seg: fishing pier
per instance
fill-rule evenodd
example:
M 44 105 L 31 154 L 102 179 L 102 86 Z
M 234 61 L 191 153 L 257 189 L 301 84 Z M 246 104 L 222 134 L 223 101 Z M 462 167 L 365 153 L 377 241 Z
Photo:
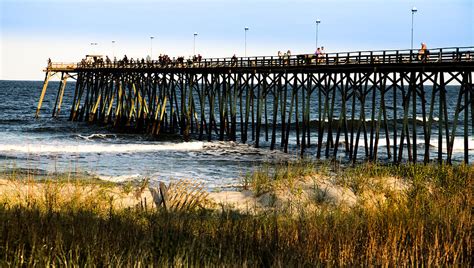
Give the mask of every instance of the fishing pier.
M 429 55 L 419 55 L 417 50 L 363 51 L 325 54 L 321 56 L 305 55 L 227 58 L 209 58 L 191 61 L 82 62 L 78 63 L 49 63 L 45 71 L 46 75 L 36 113 L 38 118 L 50 78 L 55 74 L 61 77 L 52 116 L 59 116 L 68 79 L 76 80 L 74 96 L 70 105 L 69 120 L 108 125 L 120 131 L 143 133 L 156 137 L 166 134 L 179 135 L 184 139 L 237 141 L 289 152 L 293 147 L 302 155 L 310 153 L 317 158 L 346 158 L 351 161 L 376 161 L 382 158 L 395 163 L 429 161 L 452 163 L 455 140 L 463 143 L 460 161 L 468 163 L 474 158 L 469 142 L 474 134 L 474 47 L 429 49 Z M 433 155 L 430 143 L 437 146 Z

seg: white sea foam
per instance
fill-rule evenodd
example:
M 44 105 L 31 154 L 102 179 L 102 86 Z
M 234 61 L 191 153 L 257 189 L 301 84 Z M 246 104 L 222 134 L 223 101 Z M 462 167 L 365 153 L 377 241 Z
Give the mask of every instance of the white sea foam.
M 81 135 L 79 133 L 78 137 L 85 140 L 90 141 L 94 139 L 106 139 L 108 137 L 116 137 L 116 135 L 112 134 L 92 134 L 87 136 Z
M 113 176 L 109 176 L 97 175 L 98 178 L 102 180 L 114 182 L 118 183 L 123 182 L 131 181 L 135 181 L 144 178 L 139 174 L 132 174 L 130 175 Z
M 416 120 L 421 121 L 423 121 L 423 117 L 421 116 L 416 116 Z M 433 116 L 433 122 L 438 122 L 439 120 L 439 118 L 435 116 Z M 428 123 L 429 120 L 429 116 L 427 114 L 425 117 L 425 121 Z
M 453 145 L 453 152 L 464 152 L 464 137 L 455 137 Z M 381 136 L 376 144 L 380 147 L 387 147 L 387 142 L 386 138 Z M 438 148 L 438 138 L 432 137 L 429 142 L 430 146 L 434 148 Z M 468 146 L 469 150 L 474 150 L 474 137 L 470 136 L 468 139 Z M 445 137 L 443 137 L 442 142 L 443 151 L 447 151 L 447 141 Z M 424 145 L 425 140 L 421 137 L 417 137 L 417 142 L 418 146 Z M 360 147 L 364 147 L 364 138 L 360 136 L 358 146 Z M 390 146 L 394 146 L 394 140 L 392 137 L 389 138 Z M 339 143 L 340 141 L 340 148 L 342 143 L 346 141 L 341 137 Z M 404 146 L 407 146 L 407 141 L 405 136 L 404 142 Z M 400 137 L 397 140 L 397 145 L 400 146 Z M 368 142 L 370 145 L 370 137 L 368 137 Z M 412 137 L 410 137 L 410 142 L 412 142 Z M 355 144 L 355 138 L 354 141 Z
M 181 143 L 146 144 L 107 144 L 103 143 L 87 144 L 66 144 L 44 144 L 0 144 L 0 151 L 7 152 L 12 152 L 36 154 L 42 154 L 63 153 L 67 154 L 82 153 L 123 153 L 144 152 L 167 151 L 198 151 L 203 149 L 203 142 L 185 142 Z
M 453 151 L 456 152 L 460 152 L 464 151 L 464 138 L 462 137 L 455 137 L 453 145 Z M 473 150 L 474 148 L 474 137 L 469 137 L 468 140 L 468 146 L 469 150 Z M 433 147 L 438 147 L 438 139 L 437 139 L 434 138 L 430 140 L 430 145 L 435 146 Z M 443 138 L 442 141 L 442 145 L 444 150 L 446 150 L 447 146 L 447 142 L 445 138 Z

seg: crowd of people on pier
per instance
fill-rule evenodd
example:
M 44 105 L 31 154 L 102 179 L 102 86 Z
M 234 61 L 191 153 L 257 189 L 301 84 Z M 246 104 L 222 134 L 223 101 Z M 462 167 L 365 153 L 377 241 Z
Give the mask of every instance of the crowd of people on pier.
M 172 57 L 166 54 L 160 54 L 156 60 L 153 60 L 149 55 L 145 58 L 129 58 L 126 54 L 120 59 L 115 58 L 110 59 L 109 56 L 105 56 L 105 60 L 101 55 L 86 55 L 79 64 L 82 67 L 139 67 L 137 68 L 146 67 L 156 67 L 160 68 L 173 67 L 199 67 L 203 61 L 202 55 L 200 54 L 190 56 L 186 59 L 184 56 Z M 292 58 L 292 54 L 291 50 L 287 50 L 287 52 L 278 51 L 278 64 L 285 65 L 291 64 L 289 59 L 294 59 L 298 60 L 298 63 L 310 63 L 316 60 L 318 63 L 324 61 L 324 47 L 316 49 L 318 50 L 313 54 L 302 54 Z M 230 59 L 230 66 L 234 67 L 238 65 L 239 59 L 236 54 L 234 54 Z M 255 65 L 255 60 L 247 58 L 249 66 Z
M 296 55 L 295 59 L 297 64 L 304 64 L 319 63 L 324 62 L 325 58 L 325 53 L 324 46 L 320 47 L 318 47 L 314 54 L 300 54 Z M 288 65 L 290 64 L 290 60 L 292 55 L 291 50 L 287 50 L 287 52 L 284 52 L 278 51 L 277 56 L 278 56 L 279 64 L 284 65 Z
M 236 67 L 276 65 L 300 65 L 325 64 L 368 63 L 379 63 L 386 62 L 387 58 L 389 62 L 420 62 L 424 63 L 430 60 L 430 52 L 427 48 L 426 43 L 421 43 L 421 48 L 418 50 L 410 50 L 410 53 L 392 54 L 385 55 L 377 54 L 364 54 L 344 53 L 327 55 L 324 46 L 318 47 L 314 53 L 292 55 L 291 49 L 284 52 L 278 51 L 277 57 L 250 57 L 238 58 L 236 54 L 229 58 L 211 59 L 203 60 L 203 57 L 199 54 L 185 58 L 184 56 L 172 57 L 166 54 L 160 54 L 156 60 L 148 56 L 146 58 L 129 58 L 126 54 L 120 60 L 115 57 L 111 60 L 109 56 L 93 55 L 88 55 L 79 63 L 78 67 L 94 67 L 133 68 L 180 68 L 201 67 L 224 66 Z M 471 61 L 471 52 L 463 54 L 459 53 L 453 54 L 457 60 L 464 58 Z M 48 60 L 48 67 L 51 68 L 52 61 Z
M 80 61 L 79 66 L 84 67 L 194 67 L 199 66 L 202 60 L 201 54 L 191 56 L 187 59 L 183 56 L 174 57 L 172 58 L 166 54 L 160 54 L 157 60 L 153 60 L 149 55 L 146 59 L 144 58 L 130 58 L 126 55 L 121 59 L 117 59 L 115 56 L 112 61 L 107 55 L 105 59 L 99 55 L 88 55 Z

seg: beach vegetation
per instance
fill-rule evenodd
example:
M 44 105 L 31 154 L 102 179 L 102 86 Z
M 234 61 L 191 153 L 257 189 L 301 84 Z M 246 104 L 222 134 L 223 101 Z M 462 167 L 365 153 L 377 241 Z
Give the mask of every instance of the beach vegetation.
M 302 189 L 288 194 L 303 195 L 309 192 L 314 209 L 309 209 L 307 202 L 296 206 L 297 213 L 271 208 L 252 213 L 224 207 L 212 208 L 204 204 L 191 210 L 167 210 L 161 207 L 145 205 L 118 206 L 116 202 L 121 196 L 110 193 L 124 190 L 120 187 L 97 184 L 91 181 L 71 182 L 81 187 L 73 187 L 67 183 L 56 183 L 54 177 L 38 182 L 32 178 L 25 180 L 18 175 L 1 179 L 1 188 L 10 190 L 10 194 L 2 194 L 0 205 L 0 267 L 19 266 L 151 266 L 319 266 L 473 266 L 473 179 L 474 169 L 472 165 L 428 165 L 418 164 L 394 165 L 366 164 L 334 168 L 333 164 L 325 164 L 323 174 L 318 173 L 321 167 L 317 163 L 303 162 L 268 165 L 250 175 L 248 181 L 257 198 L 266 195 L 274 196 L 273 205 L 278 205 L 282 188 Z M 331 189 L 345 189 L 353 192 L 357 200 L 350 206 L 328 202 L 328 197 L 333 193 Z M 13 190 L 26 182 L 32 191 L 27 195 Z M 123 195 L 137 193 L 143 185 L 137 184 L 135 189 Z M 369 206 L 367 200 L 384 200 Z M 43 194 L 34 196 L 33 189 Z M 320 195 L 311 195 L 312 190 Z

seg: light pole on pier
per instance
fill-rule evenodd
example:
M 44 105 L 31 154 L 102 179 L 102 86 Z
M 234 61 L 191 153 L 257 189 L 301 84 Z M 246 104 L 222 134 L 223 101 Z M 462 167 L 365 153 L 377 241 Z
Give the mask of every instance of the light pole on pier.
M 91 47 L 91 54 L 96 54 L 98 53 L 94 50 L 94 46 L 96 46 L 99 44 L 96 42 L 92 42 L 90 43 Z
M 414 6 L 411 10 L 412 14 L 411 29 L 411 50 L 413 50 L 413 37 L 414 29 L 413 31 L 414 27 L 414 15 L 417 11 L 417 8 L 415 7 Z
M 112 42 L 112 46 L 113 58 L 115 58 L 115 42 L 117 41 L 113 40 L 110 42 Z
M 245 54 L 244 54 L 246 58 L 247 56 L 247 32 L 249 29 L 249 27 L 246 27 L 244 28 L 245 32 Z
M 316 42 L 315 40 L 316 47 L 316 51 L 318 47 L 318 32 L 319 24 L 321 23 L 320 19 L 316 19 Z
M 193 47 L 193 56 L 196 55 L 196 38 L 198 34 L 197 32 L 194 32 L 194 36 Z
M 153 42 L 154 36 L 150 36 L 151 45 L 150 50 L 150 57 L 152 61 L 153 58 Z

